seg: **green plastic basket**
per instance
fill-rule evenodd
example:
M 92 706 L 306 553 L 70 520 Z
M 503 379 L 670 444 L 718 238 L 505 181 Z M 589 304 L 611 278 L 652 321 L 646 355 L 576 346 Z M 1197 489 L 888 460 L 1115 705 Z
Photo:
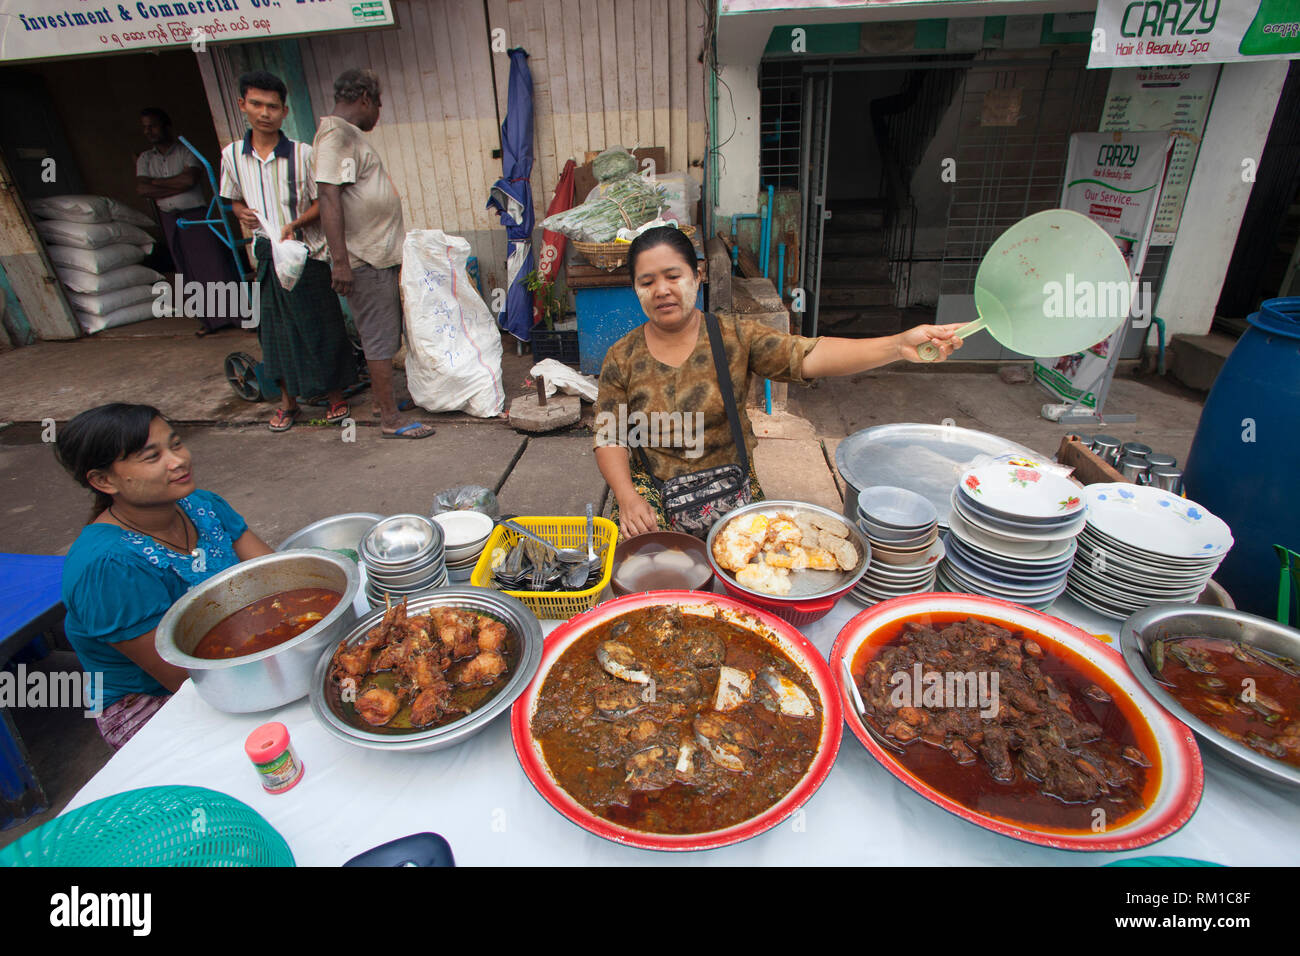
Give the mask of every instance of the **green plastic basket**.
M 0 851 L 0 866 L 119 867 L 123 866 L 242 867 L 293 867 L 294 857 L 281 835 L 254 809 L 228 795 L 205 788 L 186 786 L 161 786 L 133 790 L 95 801 L 46 823 Z

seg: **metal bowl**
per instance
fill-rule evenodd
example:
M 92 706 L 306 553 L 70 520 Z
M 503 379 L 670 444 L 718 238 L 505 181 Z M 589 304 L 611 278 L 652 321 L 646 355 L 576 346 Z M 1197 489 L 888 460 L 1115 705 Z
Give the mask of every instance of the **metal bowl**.
M 616 548 L 610 586 L 616 596 L 643 592 L 673 590 L 710 590 L 714 574 L 704 542 L 691 535 L 677 532 L 653 532 L 625 539 Z M 678 552 L 683 556 L 682 567 L 646 567 L 655 556 L 665 552 Z
M 1135 677 L 1162 706 L 1194 731 L 1201 740 L 1246 771 L 1268 780 L 1300 787 L 1300 769 L 1264 755 L 1219 733 L 1180 704 L 1151 673 L 1150 647 L 1156 640 L 1172 636 L 1205 636 L 1237 641 L 1295 660 L 1300 660 L 1300 631 L 1267 619 L 1240 611 L 1208 605 L 1158 604 L 1136 613 L 1125 621 L 1120 632 L 1120 646 L 1125 660 Z
M 312 549 L 275 553 L 244 561 L 194 586 L 177 600 L 159 622 L 154 640 L 160 658 L 186 670 L 203 700 L 227 713 L 249 713 L 275 708 L 307 696 L 311 688 L 312 674 L 322 647 L 333 647 L 357 619 L 353 605 L 360 584 L 356 563 L 330 550 Z M 191 653 L 202 637 L 226 617 L 256 601 L 281 592 L 304 587 L 325 587 L 342 592 L 341 601 L 320 622 L 287 642 L 254 654 L 219 660 L 194 657 Z
M 442 557 L 434 555 L 427 559 L 423 559 L 416 565 L 398 570 L 381 569 L 366 565 L 368 580 L 373 584 L 388 590 L 398 589 L 407 590 L 415 589 L 441 577 L 446 569 Z
M 888 486 L 875 486 L 861 490 L 857 499 L 858 514 L 868 522 L 896 532 L 911 533 L 933 526 L 938 521 L 938 512 L 934 505 L 922 495 L 907 489 Z
M 540 664 L 543 642 L 540 623 L 530 610 L 517 599 L 490 589 L 465 586 L 446 589 L 407 600 L 408 616 L 418 616 L 435 607 L 447 607 L 485 613 L 504 622 L 519 643 L 519 659 L 505 686 L 483 706 L 466 716 L 445 725 L 431 729 L 384 733 L 365 729 L 350 722 L 341 707 L 337 692 L 330 685 L 328 673 L 333 654 L 341 643 L 356 645 L 382 620 L 385 611 L 380 608 L 361 618 L 342 640 L 333 642 L 320 654 L 311 680 L 310 701 L 313 714 L 332 735 L 351 744 L 371 749 L 391 751 L 433 751 L 457 745 L 482 730 L 496 717 L 509 709 L 530 683 Z
M 431 520 L 417 514 L 398 514 L 386 518 L 375 524 L 363 538 L 360 554 L 367 565 L 383 569 L 403 570 L 435 553 L 441 553 L 443 545 L 443 533 L 441 527 Z
M 769 500 L 752 503 L 728 513 L 712 527 L 706 542 L 709 561 L 717 578 L 727 592 L 750 604 L 771 612 L 797 626 L 811 623 L 827 615 L 838 599 L 852 589 L 870 565 L 872 551 L 870 543 L 853 522 L 830 510 L 813 504 L 789 500 Z M 783 511 L 788 512 L 796 510 L 810 512 L 834 519 L 845 525 L 860 556 L 858 566 L 852 571 L 803 570 L 793 577 L 791 594 L 784 596 L 776 596 L 752 590 L 737 583 L 734 573 L 722 569 L 713 554 L 713 544 L 721 530 L 733 520 L 748 514 L 761 513 L 771 516 Z
M 328 517 L 312 523 L 287 537 L 275 550 L 281 552 L 293 549 L 305 549 L 318 548 L 337 551 L 349 551 L 360 555 L 360 542 L 370 528 L 382 519 L 382 515 L 370 513 L 345 513 Z

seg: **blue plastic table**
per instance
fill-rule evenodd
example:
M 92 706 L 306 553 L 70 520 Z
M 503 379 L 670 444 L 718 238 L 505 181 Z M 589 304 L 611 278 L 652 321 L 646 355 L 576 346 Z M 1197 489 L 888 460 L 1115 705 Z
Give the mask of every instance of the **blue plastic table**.
M 44 555 L 0 554 L 0 667 L 4 666 L 15 654 L 61 622 L 65 611 L 61 601 L 61 584 L 64 558 Z M 0 710 L 0 829 L 10 827 L 48 808 L 48 802 L 28 758 L 26 750 L 7 710 Z

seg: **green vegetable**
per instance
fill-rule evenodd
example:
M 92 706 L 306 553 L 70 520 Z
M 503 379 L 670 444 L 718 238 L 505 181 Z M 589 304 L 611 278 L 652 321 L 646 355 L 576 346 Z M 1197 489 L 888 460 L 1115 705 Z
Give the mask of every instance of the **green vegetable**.
M 667 205 L 662 188 L 638 175 L 632 174 L 616 179 L 605 185 L 600 196 L 573 208 L 546 218 L 541 225 L 543 229 L 555 231 L 579 241 L 604 243 L 614 241 L 620 228 L 636 228 L 658 217 Z

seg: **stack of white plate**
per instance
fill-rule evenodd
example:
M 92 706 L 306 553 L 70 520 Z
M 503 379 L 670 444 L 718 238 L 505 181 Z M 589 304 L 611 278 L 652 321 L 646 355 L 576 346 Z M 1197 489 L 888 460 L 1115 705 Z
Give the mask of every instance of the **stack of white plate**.
M 910 490 L 887 486 L 865 488 L 858 496 L 857 523 L 871 544 L 871 562 L 849 596 L 859 603 L 869 605 L 895 597 L 934 589 L 936 571 L 944 555 L 944 544 L 938 540 L 937 510 L 925 497 Z
M 1077 546 L 1076 538 L 1084 528 L 1082 490 L 1067 478 L 1045 469 L 1044 463 L 1030 458 L 1013 458 L 966 470 L 953 492 L 946 556 L 938 572 L 937 583 L 943 589 L 992 597 L 1044 610 L 1064 591 Z
M 1194 502 L 1156 487 L 1119 483 L 1088 485 L 1084 490 L 1087 524 L 1079 539 L 1079 554 L 1069 577 L 1068 593 L 1082 604 L 1114 618 L 1121 619 L 1155 603 L 1195 603 L 1234 542 L 1229 528 L 1224 522 Z
M 433 521 L 440 525 L 444 535 L 445 561 L 449 580 L 454 584 L 458 583 L 467 584 L 483 550 L 496 524 L 490 516 L 476 511 L 450 511 L 431 516 Z
M 400 514 L 377 521 L 361 540 L 359 554 L 366 573 L 366 595 L 372 606 L 384 606 L 387 597 L 399 603 L 404 597 L 424 591 L 445 586 L 448 580 L 441 526 L 420 515 Z

